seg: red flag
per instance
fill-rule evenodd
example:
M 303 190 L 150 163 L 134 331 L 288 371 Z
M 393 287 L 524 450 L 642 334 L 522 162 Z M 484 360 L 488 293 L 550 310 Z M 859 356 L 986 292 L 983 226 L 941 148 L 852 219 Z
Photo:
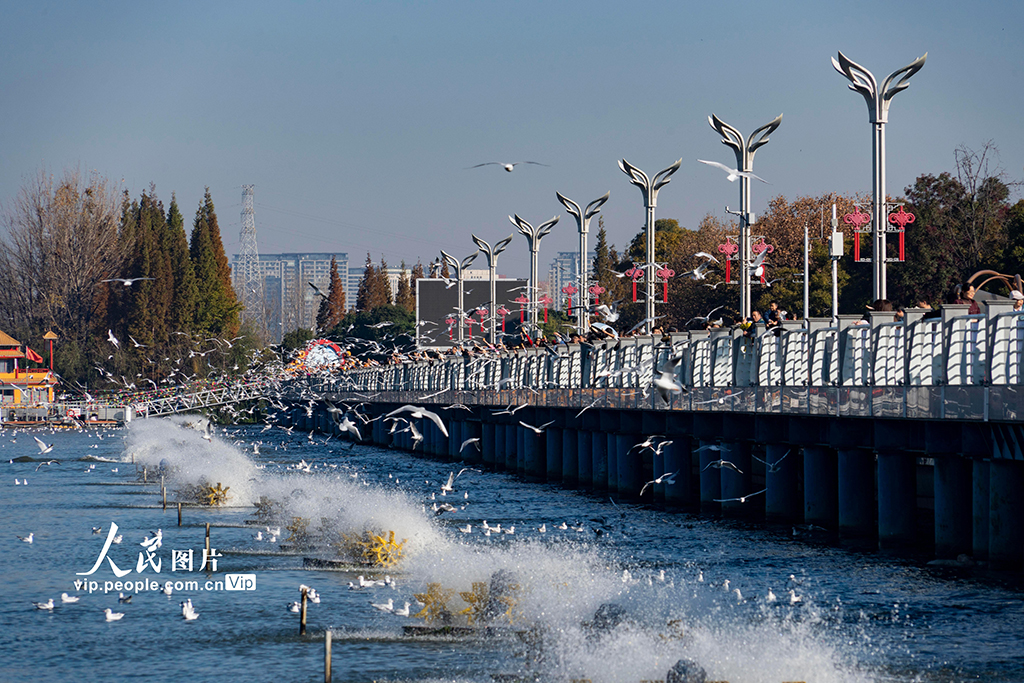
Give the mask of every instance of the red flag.
M 26 355 L 27 359 L 33 362 L 38 363 L 43 363 L 43 358 L 38 354 L 30 348 L 26 346 Z

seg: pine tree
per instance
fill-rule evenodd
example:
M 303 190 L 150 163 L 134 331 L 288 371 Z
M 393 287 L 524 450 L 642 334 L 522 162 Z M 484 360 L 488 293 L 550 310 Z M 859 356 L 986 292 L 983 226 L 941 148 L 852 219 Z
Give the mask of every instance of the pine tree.
M 412 312 L 416 312 L 417 292 L 418 294 L 417 281 L 421 279 L 425 279 L 425 275 L 424 268 L 421 262 L 417 260 L 417 264 L 412 269 L 410 284 L 413 301 Z
M 364 272 L 357 291 L 356 306 L 356 311 L 368 311 L 372 309 L 371 292 L 372 288 L 372 284 L 376 276 L 374 266 L 368 251 L 364 268 Z
M 239 311 L 241 306 L 236 297 L 230 282 L 230 269 L 222 244 L 211 197 L 207 187 L 206 194 L 196 213 L 190 243 L 190 254 L 193 264 L 197 286 L 197 301 L 193 332 L 197 334 L 213 337 L 234 336 L 239 328 Z
M 404 261 L 401 262 L 401 273 L 399 278 L 398 287 L 395 299 L 395 305 L 411 313 L 415 313 L 415 300 L 409 275 Z
M 330 283 L 328 296 L 321 300 L 317 315 L 316 322 L 318 330 L 323 331 L 330 330 L 337 326 L 345 315 L 345 295 L 342 282 L 338 272 L 336 258 L 332 256 L 330 275 Z
M 182 216 L 176 202 L 176 197 L 172 193 L 172 199 L 168 210 L 167 221 L 169 244 L 169 254 L 173 280 L 173 300 L 168 322 L 172 336 L 174 332 L 190 333 L 195 316 L 197 286 L 194 269 L 189 253 L 189 247 Z
M 375 287 L 377 300 L 381 301 L 377 306 L 394 304 L 388 264 L 382 255 L 378 270 Z

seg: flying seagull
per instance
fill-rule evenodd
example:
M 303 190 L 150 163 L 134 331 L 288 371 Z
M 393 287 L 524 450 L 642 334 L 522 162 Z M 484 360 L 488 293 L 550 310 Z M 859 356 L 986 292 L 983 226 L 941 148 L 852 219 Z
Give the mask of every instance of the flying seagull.
M 326 300 L 328 297 L 324 292 L 317 287 L 312 281 L 306 283 L 313 289 L 315 294 Z
M 764 183 L 769 184 L 768 182 L 749 171 L 741 171 L 737 169 L 731 168 L 723 164 L 717 162 L 698 159 L 699 162 L 721 169 L 727 173 L 727 180 L 734 182 L 738 177 L 743 177 L 756 179 Z
M 115 278 L 102 280 L 101 282 L 120 282 L 126 287 L 130 287 L 134 282 L 148 280 L 153 280 L 156 278 L 144 277 L 139 277 L 135 278 Z
M 509 163 L 499 162 L 487 162 L 470 167 L 466 170 L 476 168 L 488 165 L 498 165 L 504 168 L 508 172 L 512 172 L 517 164 L 527 164 L 538 165 L 547 167 L 548 165 L 533 161 L 524 161 L 520 162 Z
M 40 454 L 45 454 L 49 453 L 53 450 L 54 444 L 47 444 L 39 438 L 34 436 L 34 440 L 36 441 L 37 445 L 40 450 Z
M 668 359 L 664 365 L 659 369 L 655 368 L 655 376 L 653 380 L 653 385 L 661 399 L 666 403 L 670 403 L 670 394 L 678 394 L 686 391 L 678 381 L 674 377 L 677 366 L 684 356 L 680 355 Z
M 447 439 L 449 434 L 441 418 L 435 413 L 424 408 L 411 405 L 405 405 L 387 414 L 386 417 L 391 417 L 398 413 L 405 411 L 409 411 L 414 418 L 421 418 L 426 417 L 435 423 Z

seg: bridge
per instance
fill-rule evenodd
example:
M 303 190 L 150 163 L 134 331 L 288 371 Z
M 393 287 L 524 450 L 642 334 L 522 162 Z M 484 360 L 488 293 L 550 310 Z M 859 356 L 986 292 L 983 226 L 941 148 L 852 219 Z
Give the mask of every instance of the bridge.
M 484 355 L 473 355 L 365 369 L 310 381 L 308 387 L 326 401 L 311 414 L 296 405 L 289 417 L 301 427 L 336 432 L 338 417 L 331 404 L 363 402 L 365 440 L 589 489 L 665 506 L 823 527 L 847 537 L 867 538 L 883 547 L 926 547 L 942 559 L 966 555 L 999 566 L 1024 567 L 1024 389 L 1020 364 L 1024 353 L 1024 313 L 1013 312 L 1011 302 L 988 302 L 982 315 L 969 315 L 966 305 L 945 305 L 930 318 L 925 310 L 911 310 L 897 323 L 892 312 L 785 323 L 775 330 L 716 329 Z M 431 407 L 446 419 L 448 438 L 428 419 L 415 420 L 417 432 L 393 430 L 379 417 L 407 402 Z M 653 378 L 666 367 L 684 391 L 663 396 L 652 390 Z M 637 447 L 655 433 L 671 444 Z

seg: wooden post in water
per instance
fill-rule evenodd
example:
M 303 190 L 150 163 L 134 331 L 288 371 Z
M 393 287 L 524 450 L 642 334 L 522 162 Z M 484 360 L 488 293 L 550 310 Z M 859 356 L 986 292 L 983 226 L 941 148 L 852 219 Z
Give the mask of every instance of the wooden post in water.
M 144 466 L 143 469 L 143 475 L 144 483 L 148 483 L 148 470 L 146 466 Z
M 300 626 L 299 632 L 300 636 L 305 635 L 306 631 L 307 605 L 307 590 L 304 586 L 301 590 Z
M 324 672 L 324 679 L 325 683 L 332 683 L 332 664 L 331 659 L 332 633 L 329 627 L 325 634 L 325 649 Z
M 178 523 L 179 528 L 182 524 L 182 503 L 180 501 L 177 503 Z

